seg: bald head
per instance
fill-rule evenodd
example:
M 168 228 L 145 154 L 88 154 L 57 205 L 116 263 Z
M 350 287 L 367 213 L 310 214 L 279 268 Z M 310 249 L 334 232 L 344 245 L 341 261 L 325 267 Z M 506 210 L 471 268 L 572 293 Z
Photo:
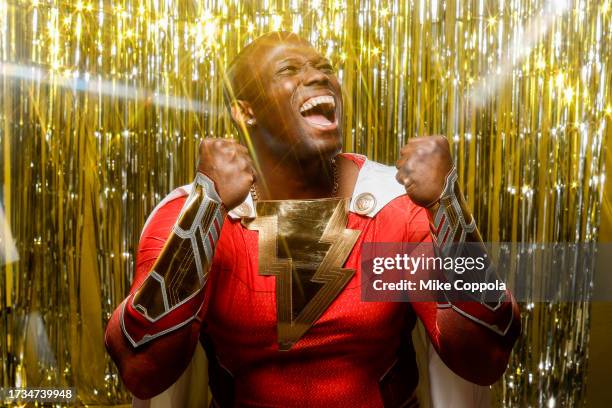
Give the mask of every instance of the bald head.
M 224 93 L 227 105 L 231 105 L 236 99 L 251 100 L 257 97 L 258 83 L 259 80 L 257 67 L 259 67 L 264 59 L 266 54 L 272 51 L 280 44 L 290 44 L 303 47 L 312 48 L 310 43 L 296 34 L 291 32 L 281 31 L 267 33 L 257 38 L 243 48 L 227 67 L 226 74 L 228 80 L 224 87 Z

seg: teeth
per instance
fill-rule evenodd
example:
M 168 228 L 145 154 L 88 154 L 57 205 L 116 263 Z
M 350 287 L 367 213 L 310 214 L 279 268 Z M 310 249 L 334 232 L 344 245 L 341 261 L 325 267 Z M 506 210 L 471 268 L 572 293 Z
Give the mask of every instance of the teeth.
M 306 100 L 300 108 L 300 112 L 304 112 L 313 108 L 321 104 L 328 104 L 332 105 L 332 109 L 335 108 L 335 102 L 333 96 L 321 96 L 309 98 L 307 101 Z

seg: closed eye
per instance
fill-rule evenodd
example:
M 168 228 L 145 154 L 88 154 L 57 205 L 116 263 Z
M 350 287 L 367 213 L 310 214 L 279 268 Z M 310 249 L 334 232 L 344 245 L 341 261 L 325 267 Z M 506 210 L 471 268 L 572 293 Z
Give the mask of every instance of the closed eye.
M 298 68 L 296 66 L 292 65 L 288 65 L 280 68 L 277 72 L 277 74 L 291 74 L 297 72 Z
M 335 72 L 335 71 L 332 65 L 328 63 L 327 63 L 319 66 L 318 67 L 319 70 L 328 74 L 331 74 Z

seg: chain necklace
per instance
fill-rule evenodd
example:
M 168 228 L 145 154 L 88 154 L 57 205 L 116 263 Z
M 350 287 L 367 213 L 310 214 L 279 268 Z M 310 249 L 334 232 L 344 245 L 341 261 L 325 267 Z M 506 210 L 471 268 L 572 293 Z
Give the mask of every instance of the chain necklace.
M 339 187 L 338 174 L 337 166 L 335 160 L 336 159 L 332 159 L 331 164 L 333 175 L 333 185 L 332 196 L 336 196 Z M 254 202 L 257 202 L 259 198 L 258 197 L 257 190 L 254 182 L 251 186 L 250 191 L 252 197 Z

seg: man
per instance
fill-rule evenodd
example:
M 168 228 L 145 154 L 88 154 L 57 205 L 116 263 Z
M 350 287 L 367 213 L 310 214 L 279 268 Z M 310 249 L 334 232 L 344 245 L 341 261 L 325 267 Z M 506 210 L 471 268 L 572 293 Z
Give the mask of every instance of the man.
M 442 253 L 449 242 L 482 241 L 459 191 L 447 141 L 442 137 L 413 138 L 402 150 L 396 169 L 372 162 L 361 156 L 341 154 L 342 100 L 340 85 L 329 62 L 300 37 L 289 33 L 269 33 L 245 47 L 228 71 L 228 96 L 232 117 L 251 150 L 231 140 L 207 139 L 201 143 L 197 177 L 192 186 L 177 189 L 158 205 L 144 227 L 137 255 L 137 271 L 130 295 L 115 311 L 107 327 L 105 343 L 128 389 L 140 398 L 150 398 L 170 386 L 187 367 L 198 341 L 203 344 L 209 359 L 210 384 L 214 406 L 303 407 L 417 406 L 414 391 L 419 379 L 410 334 L 417 317 L 421 319 L 436 350 L 447 366 L 465 379 L 481 385 L 494 383 L 504 372 L 510 352 L 520 330 L 518 308 L 509 293 L 501 293 L 495 308 L 484 302 L 422 302 L 406 303 L 362 302 L 360 297 L 361 249 L 366 242 L 434 242 Z

